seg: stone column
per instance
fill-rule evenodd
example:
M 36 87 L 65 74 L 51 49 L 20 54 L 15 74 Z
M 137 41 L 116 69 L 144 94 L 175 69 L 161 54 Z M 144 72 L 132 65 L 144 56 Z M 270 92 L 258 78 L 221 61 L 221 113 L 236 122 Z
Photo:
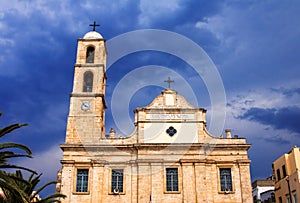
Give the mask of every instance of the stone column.
M 98 203 L 102 202 L 103 198 L 103 177 L 104 165 L 99 162 L 95 161 L 92 161 L 92 180 L 93 186 L 92 184 L 90 189 L 91 191 L 91 195 L 93 202 L 98 202 Z
M 182 167 L 182 172 L 181 170 L 182 176 L 182 180 L 181 180 L 183 184 L 183 188 L 181 188 L 184 196 L 183 198 L 184 202 L 196 202 L 195 185 L 195 178 L 194 167 L 193 163 L 181 163 Z
M 61 192 L 59 193 L 63 194 L 68 195 L 66 198 L 61 200 L 62 202 L 63 203 L 72 202 L 71 195 L 74 192 L 72 191 L 74 180 L 74 173 L 75 175 L 74 169 L 74 165 L 75 161 L 73 160 L 62 160 L 61 163 L 62 163 L 61 178 Z
M 131 203 L 138 203 L 138 177 L 137 179 L 138 175 L 138 167 L 136 163 L 132 163 L 131 168 L 130 176 L 131 180 L 130 183 L 131 199 Z
M 206 172 L 206 168 L 204 163 L 195 163 L 195 176 L 196 186 L 195 191 L 196 195 L 195 195 L 199 203 L 202 202 L 207 202 L 207 197 L 206 199 L 207 194 L 206 187 L 207 189 Z
M 163 202 L 164 198 L 164 170 L 163 163 L 151 163 L 151 175 L 152 173 L 151 180 L 151 186 L 150 191 L 151 195 L 151 199 L 153 203 L 159 202 Z
M 139 202 L 150 202 L 150 188 L 152 187 L 151 184 L 150 179 L 151 181 L 150 167 L 149 163 L 138 163 L 138 169 L 139 173 L 137 179 L 138 177 L 138 198 Z
M 252 191 L 250 173 L 250 161 L 248 160 L 240 160 L 238 164 L 240 173 L 240 178 L 242 201 L 244 203 L 252 203 Z

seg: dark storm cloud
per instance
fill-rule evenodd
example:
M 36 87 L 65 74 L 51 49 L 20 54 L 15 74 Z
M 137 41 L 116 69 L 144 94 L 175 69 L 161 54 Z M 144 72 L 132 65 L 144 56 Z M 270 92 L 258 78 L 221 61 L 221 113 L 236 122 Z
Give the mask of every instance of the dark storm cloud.
M 283 137 L 278 136 L 274 136 L 274 137 L 265 138 L 263 139 L 267 142 L 270 142 L 276 144 L 276 145 L 280 145 L 284 144 L 289 145 L 291 144 L 290 141 L 287 140 L 282 138 Z
M 280 93 L 288 97 L 291 97 L 295 95 L 300 95 L 300 88 L 296 87 L 298 88 L 285 89 L 287 88 L 271 88 L 272 91 Z
M 259 108 L 255 107 L 251 108 L 244 113 L 244 114 L 238 117 L 241 119 L 248 119 L 248 120 L 257 122 L 265 125 L 269 125 L 276 129 L 285 129 L 291 132 L 293 132 L 300 133 L 300 127 L 299 123 L 300 117 L 300 108 L 296 106 L 288 106 L 290 107 L 278 108 Z

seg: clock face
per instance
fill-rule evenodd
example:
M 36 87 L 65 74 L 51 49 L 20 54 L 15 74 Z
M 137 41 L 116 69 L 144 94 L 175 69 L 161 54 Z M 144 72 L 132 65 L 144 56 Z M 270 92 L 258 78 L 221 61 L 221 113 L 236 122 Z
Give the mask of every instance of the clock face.
M 86 111 L 90 109 L 90 103 L 87 101 L 83 101 L 81 107 L 82 110 Z

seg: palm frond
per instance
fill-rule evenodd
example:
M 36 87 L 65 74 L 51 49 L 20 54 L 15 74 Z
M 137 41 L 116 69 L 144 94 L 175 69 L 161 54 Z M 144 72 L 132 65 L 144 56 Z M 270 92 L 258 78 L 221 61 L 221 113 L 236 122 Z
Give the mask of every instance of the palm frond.
M 1 143 L 0 146 L 0 150 L 5 149 L 12 148 L 19 149 L 25 151 L 27 155 L 31 155 L 32 153 L 30 149 L 25 145 L 16 143 L 8 142 L 4 142 L 6 143 Z
M 13 169 L 18 169 L 27 171 L 32 173 L 37 174 L 34 170 L 24 167 L 16 165 L 6 164 L 2 165 L 0 165 L 0 168 Z
M 29 203 L 30 201 L 28 197 L 27 196 L 24 191 L 20 190 L 17 184 L 10 179 L 10 177 L 1 176 L 0 181 L 0 187 L 2 190 L 5 196 L 5 198 L 6 200 L 9 199 L 13 200 L 15 202 Z M 9 202 L 9 201 L 5 201 L 5 202 Z
M 52 181 L 50 182 L 45 184 L 36 190 L 37 195 L 39 193 L 47 187 L 49 186 L 57 183 L 57 181 Z
M 66 198 L 66 196 L 62 194 L 54 194 L 47 196 L 48 197 L 41 199 L 43 200 L 41 200 L 36 203 L 52 203 L 54 202 L 61 203 L 61 199 L 60 201 L 61 198 L 64 199 Z
M 27 126 L 29 124 L 14 124 L 10 125 L 0 129 L 0 137 L 2 137 L 7 134 L 15 130 L 16 129 L 23 127 L 23 126 Z

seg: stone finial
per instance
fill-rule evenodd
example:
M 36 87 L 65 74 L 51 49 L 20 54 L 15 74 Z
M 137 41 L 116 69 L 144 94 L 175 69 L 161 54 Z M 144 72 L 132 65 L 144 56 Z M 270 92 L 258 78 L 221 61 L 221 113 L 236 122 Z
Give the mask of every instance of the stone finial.
M 226 137 L 227 138 L 231 138 L 231 129 L 225 129 Z
M 109 136 L 110 138 L 114 138 L 115 137 L 116 129 L 115 131 L 112 127 L 109 132 Z
M 61 192 L 61 183 L 62 173 L 62 169 L 58 171 L 57 178 L 56 188 L 56 192 L 59 193 Z

